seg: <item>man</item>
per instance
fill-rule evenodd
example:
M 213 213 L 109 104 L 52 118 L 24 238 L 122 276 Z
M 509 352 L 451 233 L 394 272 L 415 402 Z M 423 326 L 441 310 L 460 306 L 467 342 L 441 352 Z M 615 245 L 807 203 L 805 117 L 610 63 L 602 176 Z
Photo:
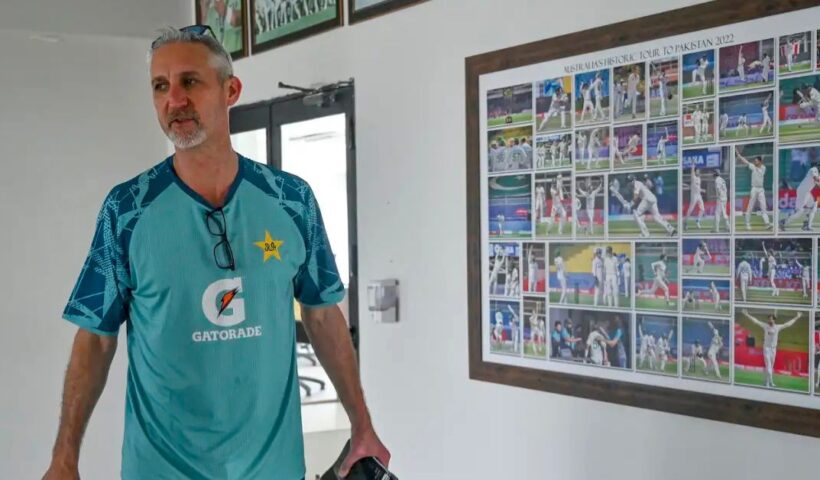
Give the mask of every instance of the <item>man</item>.
M 695 273 L 700 274 L 704 273 L 704 268 L 708 260 L 712 260 L 712 256 L 705 241 L 703 239 L 696 247 L 695 252 L 693 256 L 693 262 Z
M 587 232 L 590 236 L 594 234 L 595 206 L 595 201 L 601 190 L 603 185 L 603 181 L 599 182 L 593 189 L 592 178 L 588 176 L 585 181 L 585 189 L 579 186 L 576 186 L 577 194 L 576 198 L 581 197 L 585 198 L 586 213 L 589 222 L 587 228 Z M 574 218 L 578 218 L 578 208 L 573 213 Z
M 668 128 L 665 127 L 665 131 L 664 135 L 659 138 L 656 148 L 656 155 L 659 163 L 666 163 L 667 154 L 666 151 L 666 145 L 669 140 Z
M 702 133 L 702 123 L 703 113 L 701 109 L 701 105 L 697 104 L 694 112 L 692 113 L 691 120 L 693 124 L 694 132 L 694 138 L 693 143 L 698 143 L 701 141 Z
M 750 263 L 744 258 L 737 266 L 736 276 L 738 279 L 740 284 L 741 294 L 742 301 L 747 301 L 747 294 L 748 286 L 751 280 L 752 276 L 752 268 Z
M 688 226 L 690 219 L 697 207 L 698 210 L 698 215 L 696 219 L 696 225 L 697 229 L 701 229 L 701 220 L 705 212 L 705 207 L 702 195 L 705 191 L 702 187 L 702 180 L 700 170 L 696 168 L 695 162 L 693 159 L 691 167 L 689 191 L 690 189 L 690 198 L 688 210 L 684 221 L 684 225 Z
M 656 261 L 651 264 L 651 268 L 654 274 L 653 285 L 643 292 L 645 294 L 654 297 L 658 289 L 661 289 L 664 293 L 664 298 L 667 305 L 671 306 L 675 304 L 670 300 L 670 290 L 668 286 L 666 275 L 667 275 L 667 263 L 666 265 L 667 256 L 665 253 L 661 253 L 658 261 Z
M 551 205 L 551 209 L 547 228 L 549 233 L 551 229 L 551 225 L 555 225 L 556 216 L 558 220 L 558 235 L 563 235 L 563 231 L 564 225 L 567 219 L 567 214 L 566 209 L 563 204 L 564 199 L 562 181 L 562 175 L 559 173 L 550 187 Z
M 578 123 L 583 122 L 586 114 L 589 113 L 595 120 L 595 115 L 593 110 L 592 93 L 590 86 L 585 82 L 581 84 L 580 92 L 583 100 L 582 107 L 581 115 Z
M 354 353 L 344 317 L 336 305 L 345 296 L 313 192 L 303 180 L 237 155 L 231 148 L 228 109 L 238 102 L 243 85 L 233 74 L 229 55 L 214 38 L 195 26 L 182 30 L 168 29 L 152 44 L 150 74 L 154 105 L 160 125 L 175 147 L 174 155 L 129 181 L 112 188 L 102 206 L 90 252 L 62 316 L 79 326 L 66 375 L 59 431 L 45 480 L 77 478 L 80 443 L 90 414 L 103 389 L 116 348 L 119 326 L 127 320 L 129 366 L 121 475 L 123 479 L 175 478 L 228 479 L 303 479 L 305 472 L 294 337 L 293 297 L 301 302 L 305 328 L 318 356 L 335 385 L 352 423 L 352 449 L 341 469 L 344 476 L 357 459 L 372 455 L 387 463 L 391 457 L 373 429 L 361 391 Z
M 528 248 L 527 257 L 528 261 L 527 284 L 527 291 L 533 293 L 531 292 L 536 292 L 536 288 L 538 279 L 538 264 L 535 258 L 534 249 L 534 245 L 532 245 Z
M 630 297 L 631 283 L 630 284 L 631 272 L 631 263 L 628 256 L 624 256 L 621 265 L 621 271 L 623 276 L 624 282 L 624 294 L 627 299 L 631 298 Z
M 633 204 L 637 204 L 637 208 L 633 210 L 633 215 L 635 220 L 639 227 L 642 237 L 650 237 L 650 232 L 643 219 L 644 212 L 649 212 L 655 221 L 667 232 L 669 236 L 675 236 L 677 232 L 675 228 L 663 217 L 658 208 L 657 201 L 657 197 L 642 182 L 633 177 Z
M 765 129 L 769 135 L 773 130 L 773 124 L 769 112 L 770 102 L 772 98 L 772 94 L 770 92 L 769 94 L 761 105 L 761 109 L 763 120 L 761 127 L 758 134 L 763 134 Z
M 635 120 L 637 111 L 637 106 L 639 94 L 638 87 L 642 76 L 639 66 L 634 66 L 629 75 L 627 81 L 628 90 L 627 91 L 627 102 L 631 107 L 631 118 Z
M 726 181 L 722 178 L 720 168 L 715 168 L 713 172 L 715 180 L 715 188 L 717 195 L 717 199 L 715 211 L 715 223 L 714 232 L 719 234 L 720 230 L 721 219 L 725 220 L 728 231 L 730 228 L 730 221 L 728 213 L 728 187 Z
M 738 53 L 737 66 L 737 70 L 739 78 L 741 82 L 745 82 L 745 66 L 746 60 L 743 54 L 742 49 L 742 45 L 740 45 Z
M 604 276 L 605 280 L 604 287 L 604 298 L 606 306 L 611 307 L 619 307 L 619 300 L 618 296 L 619 292 L 618 281 L 618 259 L 611 246 L 607 246 L 604 259 Z
M 807 217 L 803 222 L 802 231 L 812 231 L 814 219 L 818 209 L 817 200 L 815 197 L 817 190 L 820 186 L 820 169 L 817 164 L 813 163 L 797 188 L 797 203 L 793 212 L 787 218 L 781 219 L 780 224 L 782 230 L 786 229 L 787 225 L 793 221 L 807 215 Z
M 720 366 L 718 356 L 724 346 L 723 339 L 718 329 L 714 327 L 711 322 L 707 322 L 709 327 L 712 331 L 712 339 L 707 353 L 707 357 L 713 368 L 716 376 L 720 380 L 722 377 L 720 371 Z M 704 364 L 704 371 L 706 375 L 709 375 L 708 369 L 705 362 Z
M 599 117 L 603 120 L 607 117 L 602 107 L 603 103 L 603 87 L 604 81 L 600 71 L 596 72 L 594 80 L 592 82 L 591 87 L 594 92 L 595 96 L 595 108 L 592 116 L 593 120 L 597 120 Z
M 776 386 L 773 380 L 773 370 L 776 358 L 778 339 L 780 331 L 793 326 L 803 313 L 799 312 L 789 321 L 782 324 L 776 324 L 777 315 L 773 314 L 768 315 L 768 323 L 764 323 L 752 316 L 751 316 L 745 308 L 742 312 L 744 316 L 764 331 L 764 360 L 766 372 L 766 387 L 775 388 Z
M 560 295 L 558 303 L 566 303 L 567 293 L 567 285 L 565 268 L 564 261 L 561 255 L 560 251 L 556 250 L 554 261 L 554 263 L 556 270 L 556 276 L 558 280 L 560 288 Z
M 489 286 L 489 290 L 490 294 L 494 295 L 498 293 L 497 290 L 499 276 L 503 273 L 506 278 L 507 272 L 506 266 L 507 262 L 506 253 L 501 245 L 495 245 L 495 256 L 490 273 Z
M 758 155 L 750 163 L 740 152 L 736 146 L 735 151 L 736 157 L 744 163 L 750 171 L 751 181 L 751 188 L 745 216 L 745 224 L 746 230 L 751 230 L 751 223 L 750 225 L 751 214 L 757 204 L 763 217 L 766 230 L 772 227 L 767 210 L 768 210 L 765 192 L 764 183 L 766 168 L 762 156 Z
M 604 281 L 604 268 L 602 256 L 602 252 L 600 248 L 595 248 L 591 271 L 593 277 L 593 282 L 594 286 L 593 291 L 593 305 L 598 306 L 601 295 L 603 293 Z
M 510 326 L 511 333 L 513 346 L 513 352 L 516 353 L 520 352 L 519 348 L 520 342 L 520 322 L 518 314 L 512 307 L 508 305 L 507 308 L 511 315 Z
M 764 242 L 761 242 L 767 266 L 767 271 L 770 284 L 772 291 L 770 296 L 779 296 L 780 291 L 776 283 L 777 265 L 777 261 L 772 250 L 767 250 Z
M 716 286 L 715 282 L 711 280 L 710 284 L 709 289 L 712 300 L 714 306 L 714 310 L 717 311 L 721 310 L 721 305 L 720 303 L 721 299 L 719 291 Z

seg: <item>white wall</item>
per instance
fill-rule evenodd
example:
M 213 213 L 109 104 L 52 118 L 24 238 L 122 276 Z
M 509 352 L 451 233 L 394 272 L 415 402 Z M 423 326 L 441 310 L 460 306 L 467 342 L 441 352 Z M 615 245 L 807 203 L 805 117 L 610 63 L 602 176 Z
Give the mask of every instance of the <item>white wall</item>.
M 356 78 L 358 200 L 360 277 L 365 281 L 396 276 L 402 284 L 402 322 L 395 326 L 376 325 L 362 318 L 362 379 L 377 427 L 395 455 L 394 467 L 401 478 L 416 479 L 668 479 L 714 478 L 761 479 L 786 474 L 792 478 L 816 474 L 813 457 L 820 447 L 818 440 L 591 401 L 476 382 L 468 380 L 465 189 L 464 58 L 470 55 L 698 3 L 690 0 L 587 0 L 580 2 L 533 0 L 434 0 L 423 5 L 317 37 L 238 62 L 238 73 L 245 83 L 245 103 L 281 95 L 274 85 L 279 81 L 299 85 Z M 777 458 L 768 465 L 763 458 Z
M 26 32 L 0 30 L 0 259 L 0 326 L 0 479 L 34 479 L 46 471 L 56 431 L 63 376 L 75 327 L 59 318 L 91 242 L 96 215 L 108 189 L 164 158 L 167 145 L 154 117 L 145 56 L 148 41 L 70 36 L 55 45 L 32 40 Z M 118 478 L 123 421 L 126 355 L 123 335 L 108 384 L 90 424 L 81 462 L 84 480 Z
M 562 2 L 541 0 L 433 0 L 426 4 L 237 62 L 237 71 L 245 83 L 244 103 L 277 96 L 276 81 L 309 84 L 355 77 L 357 90 L 360 275 L 363 280 L 396 276 L 402 283 L 402 324 L 380 327 L 362 319 L 363 381 L 377 427 L 395 455 L 394 468 L 405 479 L 651 479 L 811 477 L 818 440 L 477 382 L 468 380 L 466 299 L 464 101 L 464 56 L 691 4 L 691 0 L 655 0 Z M 97 208 L 109 187 L 160 160 L 166 149 L 151 109 L 141 41 L 75 37 L 55 45 L 32 43 L 24 33 L 0 32 L 0 264 L 5 271 L 0 281 L 0 479 L 37 478 L 47 463 L 56 428 L 62 377 L 74 328 L 58 318 L 89 245 Z M 92 480 L 118 477 L 124 391 L 124 346 L 122 342 L 108 385 L 89 427 L 81 462 L 83 478 Z

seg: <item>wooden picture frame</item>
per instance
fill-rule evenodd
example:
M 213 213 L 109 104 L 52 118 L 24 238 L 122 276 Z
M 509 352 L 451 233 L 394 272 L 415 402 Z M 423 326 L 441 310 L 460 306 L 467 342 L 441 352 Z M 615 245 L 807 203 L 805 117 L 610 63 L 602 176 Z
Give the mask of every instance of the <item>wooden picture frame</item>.
M 429 0 L 383 0 L 378 4 L 358 9 L 356 9 L 356 0 L 348 0 L 349 23 L 351 25 L 380 16 L 391 13 L 395 11 L 413 6 Z
M 482 261 L 486 252 L 482 243 L 482 199 L 481 136 L 487 127 L 481 123 L 481 104 L 479 78 L 483 75 L 589 53 L 795 11 L 819 5 L 815 0 L 775 0 L 752 2 L 745 0 L 719 0 L 560 36 L 465 58 L 467 242 L 469 375 L 471 379 L 647 409 L 820 438 L 820 397 L 813 397 L 818 403 L 817 409 L 623 381 L 486 361 L 483 352 L 483 296 L 485 280 L 482 273 Z
M 219 39 L 234 61 L 245 57 L 249 55 L 249 37 L 247 33 L 248 21 L 247 3 L 243 0 L 241 0 L 241 34 L 242 48 L 231 51 L 231 45 L 224 40 Z M 221 30 L 218 27 L 203 16 L 202 4 L 202 0 L 194 0 L 195 8 L 195 24 L 205 24 L 209 25 L 216 35 L 220 35 Z
M 265 12 L 267 20 L 262 20 L 262 11 L 257 12 L 257 0 L 249 0 L 250 10 L 253 14 L 249 23 L 250 39 L 249 43 L 252 54 L 256 54 L 340 27 L 344 21 L 344 0 L 319 0 L 325 7 L 321 13 L 310 13 L 298 12 L 299 18 L 292 20 L 287 20 L 290 24 L 279 27 L 275 24 L 295 13 L 286 11 L 280 12 Z M 267 37 L 266 32 L 274 28 L 278 28 L 286 30 L 283 34 L 259 41 L 258 36 Z M 304 27 L 288 32 L 292 28 L 290 23 L 308 23 Z M 315 24 L 304 20 L 308 14 L 316 16 Z M 331 2 L 335 2 L 335 7 L 326 5 Z M 266 21 L 268 25 L 260 25 L 260 21 Z M 260 34 L 259 29 L 269 29 Z

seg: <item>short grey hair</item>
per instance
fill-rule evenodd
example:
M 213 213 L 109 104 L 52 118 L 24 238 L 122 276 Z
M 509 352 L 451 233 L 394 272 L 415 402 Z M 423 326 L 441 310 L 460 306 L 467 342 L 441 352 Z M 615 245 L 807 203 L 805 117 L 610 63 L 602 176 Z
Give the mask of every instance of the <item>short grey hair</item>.
M 164 27 L 159 30 L 159 35 L 152 43 L 147 56 L 148 63 L 150 64 L 153 57 L 154 52 L 162 46 L 173 43 L 196 43 L 201 44 L 207 47 L 211 53 L 211 64 L 217 71 L 219 79 L 223 82 L 234 75 L 232 61 L 230 55 L 225 49 L 219 41 L 209 34 L 200 35 L 190 32 L 183 31 L 174 27 Z

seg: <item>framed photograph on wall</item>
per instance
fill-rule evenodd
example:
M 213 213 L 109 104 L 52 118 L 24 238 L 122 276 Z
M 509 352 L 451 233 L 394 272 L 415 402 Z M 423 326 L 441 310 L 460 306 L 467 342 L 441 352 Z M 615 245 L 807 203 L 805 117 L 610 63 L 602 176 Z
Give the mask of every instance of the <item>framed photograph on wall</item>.
M 469 363 L 473 379 L 820 438 L 820 352 L 818 279 L 820 223 L 820 65 L 813 59 L 819 4 L 808 0 L 720 0 L 466 58 L 466 148 Z
M 209 25 L 218 39 L 234 60 L 247 56 L 248 50 L 246 29 L 247 21 L 246 3 L 242 0 L 195 0 L 195 8 L 196 24 L 202 24 Z
M 366 20 L 417 4 L 427 1 L 428 0 L 347 0 L 350 16 L 349 23 L 352 24 Z
M 251 24 L 251 50 L 254 54 L 305 38 L 343 25 L 343 0 L 316 0 L 304 1 L 282 0 L 250 0 L 250 11 L 253 12 Z

